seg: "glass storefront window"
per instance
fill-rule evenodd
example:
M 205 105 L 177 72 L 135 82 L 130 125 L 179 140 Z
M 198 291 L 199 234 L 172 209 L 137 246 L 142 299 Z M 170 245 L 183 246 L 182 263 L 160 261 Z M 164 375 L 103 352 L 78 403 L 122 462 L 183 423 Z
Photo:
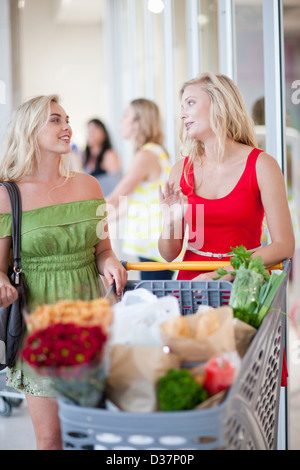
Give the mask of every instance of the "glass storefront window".
M 218 31 L 218 4 L 217 0 L 200 0 L 199 5 L 199 11 L 198 22 L 200 30 L 200 38 L 202 61 L 201 67 L 203 71 L 209 71 L 218 73 L 219 58 L 218 43 L 219 38 Z
M 255 119 L 256 124 L 259 126 L 264 125 L 265 118 L 263 101 L 264 99 L 264 60 L 263 37 L 262 6 L 262 0 L 252 1 L 236 0 L 234 5 L 235 9 L 236 50 L 236 81 L 245 99 L 248 111 Z M 261 131 L 258 138 L 264 146 L 264 139 Z

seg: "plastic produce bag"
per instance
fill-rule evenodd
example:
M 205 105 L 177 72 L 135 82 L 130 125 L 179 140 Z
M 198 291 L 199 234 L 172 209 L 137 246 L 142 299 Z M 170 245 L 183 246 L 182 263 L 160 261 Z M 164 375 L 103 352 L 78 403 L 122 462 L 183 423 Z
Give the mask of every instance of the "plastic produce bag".
M 239 318 L 245 322 L 255 310 L 259 303 L 258 300 L 260 289 L 264 283 L 264 279 L 263 275 L 252 270 L 241 267 L 237 271 L 235 279 L 233 283 L 229 304 L 234 309 L 234 316 Z
M 112 344 L 121 344 L 147 346 L 162 346 L 160 335 L 159 325 L 170 318 L 180 315 L 178 300 L 172 296 L 167 296 L 159 298 L 146 289 L 141 288 L 126 292 L 121 302 L 117 303 L 113 306 L 114 314 L 114 319 L 111 334 L 111 338 Z

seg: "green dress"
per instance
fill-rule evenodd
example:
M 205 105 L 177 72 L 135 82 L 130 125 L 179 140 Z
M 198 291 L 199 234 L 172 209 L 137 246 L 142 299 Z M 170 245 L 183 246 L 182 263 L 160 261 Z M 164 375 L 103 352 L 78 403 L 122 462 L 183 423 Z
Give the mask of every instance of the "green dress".
M 48 206 L 22 212 L 21 240 L 21 254 L 22 268 L 29 290 L 27 301 L 30 313 L 38 306 L 47 303 L 53 303 L 59 300 L 89 300 L 105 296 L 105 290 L 97 269 L 94 256 L 95 246 L 103 237 L 106 212 L 105 202 L 103 199 L 80 201 Z M 30 369 L 23 362 L 19 361 L 15 368 L 9 369 L 7 374 L 8 380 L 7 385 L 30 395 L 39 396 L 52 396 L 48 379 L 33 376 Z M 0 238 L 11 236 L 11 213 L 0 214 Z

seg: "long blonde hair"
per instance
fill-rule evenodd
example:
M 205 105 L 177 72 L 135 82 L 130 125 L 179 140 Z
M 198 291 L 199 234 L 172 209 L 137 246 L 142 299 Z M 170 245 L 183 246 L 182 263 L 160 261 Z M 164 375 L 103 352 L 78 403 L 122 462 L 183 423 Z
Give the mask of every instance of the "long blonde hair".
M 254 123 L 247 110 L 241 93 L 233 81 L 228 76 L 206 72 L 191 80 L 184 83 L 180 91 L 180 99 L 186 88 L 191 85 L 199 85 L 208 95 L 211 103 L 210 110 L 210 121 L 211 127 L 217 138 L 217 150 L 221 162 L 224 154 L 226 138 L 229 138 L 237 142 L 245 144 L 253 147 L 257 147 L 257 142 Z M 201 158 L 205 150 L 204 143 L 198 140 L 189 138 L 182 122 L 180 136 L 182 147 L 182 155 L 188 155 L 190 158 L 187 170 L 197 156 Z
M 158 106 L 153 101 L 143 98 L 139 98 L 130 102 L 130 104 L 133 108 L 135 112 L 135 118 L 139 123 L 139 130 L 135 142 L 135 151 L 139 150 L 143 145 L 150 142 L 158 144 L 163 146 L 164 138 L 160 113 Z
M 43 125 L 45 125 L 49 117 L 50 111 L 50 102 L 59 103 L 59 97 L 55 94 L 52 95 L 43 95 L 35 97 L 27 101 L 18 107 L 13 114 L 10 122 L 8 126 L 6 135 L 3 142 L 0 154 L 0 181 L 19 181 L 24 177 L 32 174 L 33 170 L 38 166 L 40 154 L 37 139 L 38 134 Z M 59 170 L 61 175 L 66 176 L 67 172 L 63 161 L 63 157 L 60 157 Z

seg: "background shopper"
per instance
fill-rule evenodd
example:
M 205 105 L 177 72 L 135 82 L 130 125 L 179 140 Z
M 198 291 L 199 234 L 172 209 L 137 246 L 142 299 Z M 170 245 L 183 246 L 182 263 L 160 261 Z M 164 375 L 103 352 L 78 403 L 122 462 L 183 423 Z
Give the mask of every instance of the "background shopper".
M 126 197 L 127 204 L 126 221 L 127 228 L 123 248 L 123 253 L 138 257 L 139 261 L 163 261 L 158 251 L 158 239 L 161 231 L 162 223 L 159 202 L 158 187 L 168 179 L 170 168 L 169 156 L 163 146 L 164 138 L 159 108 L 153 101 L 141 98 L 132 101 L 125 110 L 120 123 L 122 138 L 130 140 L 134 153 L 130 167 L 118 185 L 106 199 L 108 204 L 115 208 L 119 209 L 122 198 Z M 157 271 L 141 272 L 141 279 L 172 279 L 173 271 Z
M 96 178 L 100 184 L 103 192 L 104 197 L 112 191 L 119 181 L 121 177 L 121 166 L 119 158 L 112 146 L 110 136 L 104 123 L 97 118 L 93 118 L 88 122 L 87 129 L 87 142 L 85 150 L 83 154 L 83 171 L 90 174 Z

